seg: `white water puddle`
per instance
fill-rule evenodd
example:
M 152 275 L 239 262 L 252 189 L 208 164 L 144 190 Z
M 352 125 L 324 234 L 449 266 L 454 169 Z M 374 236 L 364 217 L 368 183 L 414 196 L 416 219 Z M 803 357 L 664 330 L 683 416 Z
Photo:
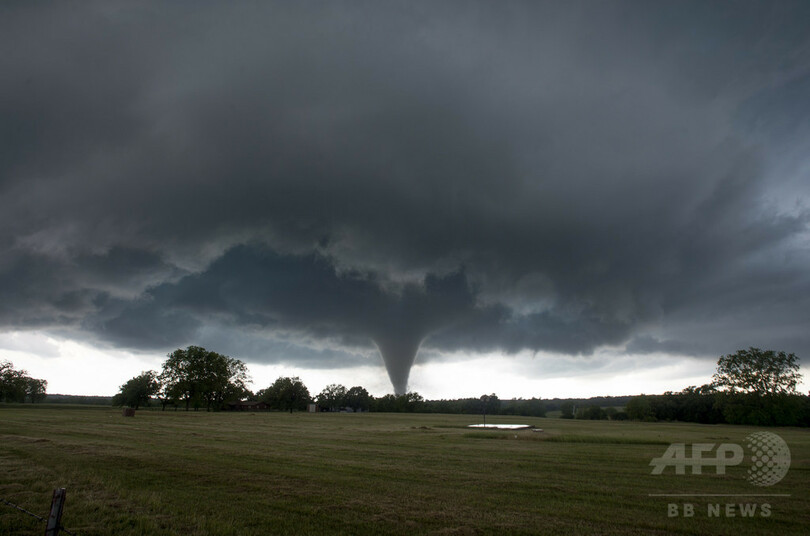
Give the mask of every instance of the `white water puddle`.
M 533 427 L 527 424 L 474 424 L 472 425 L 468 425 L 469 428 L 480 428 L 493 429 L 514 430 L 525 429 Z

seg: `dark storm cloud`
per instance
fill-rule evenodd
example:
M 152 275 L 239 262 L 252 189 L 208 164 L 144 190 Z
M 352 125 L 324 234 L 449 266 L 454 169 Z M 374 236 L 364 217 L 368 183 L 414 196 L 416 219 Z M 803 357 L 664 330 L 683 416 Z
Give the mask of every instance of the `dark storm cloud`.
M 130 298 L 137 296 L 152 284 L 177 277 L 182 274 L 180 270 L 163 262 L 156 253 L 116 246 L 99 253 L 80 251 L 72 255 L 58 252 L 51 255 L 18 247 L 6 249 L 0 261 L 0 322 L 7 327 L 48 326 L 71 325 L 97 310 L 99 303 L 105 301 L 111 297 Z
M 179 5 L 97 3 L 3 4 L 0 19 L 0 248 L 0 320 L 10 328 L 58 326 L 130 347 L 161 348 L 208 337 L 271 359 L 288 340 L 299 360 L 310 347 L 313 363 L 360 360 L 371 339 L 398 363 L 407 362 L 421 343 L 432 350 L 543 350 L 586 355 L 601 346 L 629 344 L 628 351 L 713 355 L 766 340 L 797 353 L 809 351 L 808 204 L 804 89 L 810 79 L 810 43 L 804 23 L 809 15 L 803 3 L 458 3 L 195 4 L 193 11 Z
M 118 345 L 161 348 L 184 344 L 205 335 L 205 324 L 225 324 L 245 336 L 245 329 L 294 333 L 299 339 L 335 339 L 339 347 L 345 347 L 358 340 L 365 347 L 372 339 L 380 349 L 396 392 L 406 391 L 409 371 L 422 340 L 437 329 L 452 325 L 472 313 L 475 300 L 463 271 L 439 276 L 427 274 L 422 282 L 405 284 L 394 290 L 386 290 L 373 274 L 356 272 L 337 273 L 330 260 L 316 255 L 301 257 L 283 256 L 256 246 L 238 246 L 227 251 L 203 272 L 187 276 L 174 283 L 166 283 L 148 290 L 138 300 L 110 300 L 85 327 Z M 285 359 L 306 363 L 285 348 L 280 354 Z M 320 351 L 312 353 L 331 363 L 334 353 Z M 232 348 L 246 350 L 243 344 L 220 340 Z M 254 349 L 252 357 L 260 360 L 263 356 Z

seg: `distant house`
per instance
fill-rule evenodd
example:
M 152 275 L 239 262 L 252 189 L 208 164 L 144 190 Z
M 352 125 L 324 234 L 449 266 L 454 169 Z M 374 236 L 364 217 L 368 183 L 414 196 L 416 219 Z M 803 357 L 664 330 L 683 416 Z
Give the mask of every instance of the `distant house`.
M 352 407 L 340 407 L 332 408 L 318 404 L 314 403 L 310 403 L 307 407 L 307 411 L 311 413 L 328 412 L 346 412 L 351 413 L 356 411 Z
M 247 411 L 268 410 L 269 406 L 265 402 L 253 401 L 236 401 L 228 404 L 228 408 L 233 411 Z
M 347 406 L 336 407 L 332 408 L 326 406 L 322 406 L 318 404 L 308 404 L 308 410 L 310 413 L 327 412 L 353 413 L 358 412 L 363 412 L 363 409 L 355 409 L 351 407 Z

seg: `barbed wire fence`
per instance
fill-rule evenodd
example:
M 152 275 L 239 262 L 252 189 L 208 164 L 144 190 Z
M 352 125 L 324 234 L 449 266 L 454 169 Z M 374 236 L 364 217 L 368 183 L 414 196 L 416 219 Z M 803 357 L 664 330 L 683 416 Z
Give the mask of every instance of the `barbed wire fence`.
M 19 505 L 0 497 L 0 502 L 15 509 L 20 512 L 34 518 L 40 522 L 47 524 L 46 529 L 46 536 L 56 536 L 61 532 L 71 536 L 78 536 L 77 534 L 67 529 L 61 525 L 61 518 L 62 508 L 64 504 L 65 492 L 65 488 L 58 488 L 54 493 L 50 514 L 48 518 L 43 517 L 28 510 Z

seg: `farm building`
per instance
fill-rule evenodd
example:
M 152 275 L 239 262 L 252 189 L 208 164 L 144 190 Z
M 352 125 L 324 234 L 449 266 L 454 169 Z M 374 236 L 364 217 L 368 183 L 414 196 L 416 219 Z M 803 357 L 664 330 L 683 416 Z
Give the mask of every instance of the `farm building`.
M 270 408 L 265 402 L 251 401 L 236 401 L 228 404 L 228 408 L 233 411 L 246 411 L 267 410 Z

